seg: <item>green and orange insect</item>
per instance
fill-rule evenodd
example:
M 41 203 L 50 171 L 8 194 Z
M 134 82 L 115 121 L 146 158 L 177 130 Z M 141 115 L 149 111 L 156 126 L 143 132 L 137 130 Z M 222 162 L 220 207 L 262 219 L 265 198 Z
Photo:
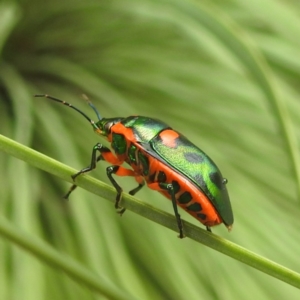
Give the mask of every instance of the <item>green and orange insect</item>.
M 112 175 L 134 177 L 138 183 L 137 187 L 128 193 L 132 195 L 136 194 L 146 183 L 149 188 L 159 192 L 171 200 L 178 226 L 180 239 L 184 237 L 182 222 L 177 207 L 178 205 L 206 226 L 207 230 L 211 231 L 210 227 L 223 223 L 230 231 L 233 223 L 233 215 L 231 205 L 226 187 L 227 180 L 222 175 L 215 163 L 201 150 L 181 134 L 162 121 L 142 116 L 137 116 L 109 118 L 102 118 L 91 102 L 88 103 L 96 113 L 99 120 L 95 122 L 84 113 L 69 103 L 47 95 L 35 95 L 35 97 L 45 97 L 73 108 L 88 120 L 96 133 L 106 138 L 110 143 L 114 153 L 108 148 L 99 142 L 93 147 L 90 165 L 72 176 L 73 181 L 79 175 L 90 171 L 95 168 L 98 161 L 104 160 L 112 164 L 106 170 L 109 179 L 117 192 L 115 206 L 120 214 L 124 213 L 125 208 L 120 207 L 122 189 Z M 71 192 L 77 187 L 74 183 L 65 197 L 68 198 Z M 121 166 L 126 162 L 132 169 Z M 101 153 L 98 157 L 97 152 Z

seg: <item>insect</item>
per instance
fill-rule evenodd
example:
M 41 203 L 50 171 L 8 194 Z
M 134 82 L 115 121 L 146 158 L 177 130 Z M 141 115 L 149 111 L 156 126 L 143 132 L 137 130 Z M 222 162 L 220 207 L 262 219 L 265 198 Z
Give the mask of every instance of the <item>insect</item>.
M 126 211 L 120 205 L 122 189 L 113 176 L 133 176 L 139 185 L 128 193 L 134 195 L 146 184 L 151 189 L 159 192 L 171 200 L 177 222 L 180 238 L 184 237 L 182 222 L 178 209 L 178 205 L 205 225 L 207 230 L 211 231 L 210 227 L 223 223 L 230 231 L 233 223 L 233 214 L 229 197 L 226 186 L 227 181 L 213 161 L 201 150 L 184 136 L 163 122 L 152 118 L 141 116 L 118 117 L 112 118 L 102 118 L 93 104 L 88 101 L 88 103 L 95 112 L 98 118 L 97 123 L 89 118 L 86 114 L 69 103 L 48 95 L 35 95 L 35 97 L 44 97 L 70 107 L 78 112 L 88 120 L 96 133 L 106 138 L 111 145 L 113 151 L 99 142 L 93 147 L 90 165 L 71 176 L 74 181 L 81 174 L 88 172 L 96 168 L 97 162 L 103 160 L 112 164 L 106 168 L 107 176 L 117 192 L 115 207 L 121 215 Z M 64 198 L 68 198 L 71 193 L 77 187 L 74 183 Z M 125 162 L 132 168 L 122 166 Z

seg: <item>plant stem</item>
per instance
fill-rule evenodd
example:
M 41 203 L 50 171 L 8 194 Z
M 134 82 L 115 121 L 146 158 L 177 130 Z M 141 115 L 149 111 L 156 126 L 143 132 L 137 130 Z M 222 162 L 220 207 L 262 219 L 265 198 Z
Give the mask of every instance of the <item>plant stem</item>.
M 190 238 L 222 253 L 246 264 L 269 275 L 300 289 L 300 274 L 293 271 L 254 253 L 214 234 L 208 232 L 190 223 L 183 221 L 185 235 Z M 0 150 L 19 159 L 59 177 L 64 180 L 72 182 L 70 175 L 77 173 L 75 170 L 27 147 L 1 135 L 0 136 Z M 138 214 L 177 232 L 178 230 L 174 216 L 158 209 L 135 198 L 125 193 L 122 198 L 122 206 Z M 7 221 L 0 220 L 0 233 L 16 244 L 30 250 L 34 254 L 45 261 L 49 261 L 49 254 L 45 251 L 35 251 L 32 249 L 36 248 L 29 238 L 24 238 L 21 233 L 16 232 L 14 233 Z M 76 183 L 79 186 L 114 203 L 115 196 L 115 192 L 113 188 L 89 176 L 81 176 Z

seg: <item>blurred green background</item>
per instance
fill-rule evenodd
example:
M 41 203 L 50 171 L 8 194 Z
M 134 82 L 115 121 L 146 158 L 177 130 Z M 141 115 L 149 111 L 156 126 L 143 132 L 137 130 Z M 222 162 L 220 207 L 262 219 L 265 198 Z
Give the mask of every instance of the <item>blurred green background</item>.
M 74 111 L 42 98 L 32 98 L 33 94 L 46 93 L 72 103 L 96 120 L 94 114 L 80 95 L 87 94 L 104 117 L 125 116 L 136 114 L 145 115 L 163 120 L 184 134 L 213 158 L 229 181 L 228 187 L 235 216 L 234 227 L 230 235 L 223 225 L 213 229 L 214 233 L 300 273 L 299 251 L 300 237 L 300 203 L 294 171 L 295 163 L 287 149 L 287 143 L 282 133 L 281 124 L 290 124 L 289 132 L 299 143 L 300 108 L 299 93 L 300 71 L 300 1 L 259 0 L 197 1 L 158 0 L 86 1 L 47 1 L 0 1 L 0 133 L 73 167 L 79 169 L 88 165 L 92 147 L 99 141 L 87 121 Z M 46 241 L 58 250 L 67 254 L 140 299 L 299 299 L 300 293 L 297 289 L 268 276 L 189 239 L 179 240 L 175 233 L 128 211 L 121 219 L 116 213 L 112 204 L 81 189 L 76 190 L 67 204 L 61 198 L 69 188 L 69 184 L 0 152 L 0 209 L 16 226 Z M 88 289 L 4 240 L 0 238 L 0 299 L 104 299 Z M 249 68 L 253 63 L 239 57 L 234 50 L 244 52 L 221 33 L 216 35 L 217 24 L 229 31 L 252 51 L 257 51 L 257 57 L 269 65 L 270 71 L 265 74 L 276 89 L 279 101 L 289 111 L 280 122 L 272 103 Z M 145 188 L 136 197 L 172 213 L 171 204 L 158 194 Z M 102 162 L 92 175 L 108 183 L 105 173 L 106 164 Z M 136 184 L 133 179 L 117 179 L 127 192 Z M 197 220 L 182 212 L 182 218 L 200 226 Z M 294 144 L 294 150 L 298 156 L 298 147 Z

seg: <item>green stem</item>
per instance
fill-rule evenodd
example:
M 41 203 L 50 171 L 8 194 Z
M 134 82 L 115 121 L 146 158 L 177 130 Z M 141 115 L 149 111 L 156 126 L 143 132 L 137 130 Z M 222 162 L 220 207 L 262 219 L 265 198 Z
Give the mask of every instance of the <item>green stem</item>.
M 231 257 L 267 274 L 298 288 L 300 288 L 300 274 L 275 263 L 222 238 L 185 221 L 183 221 L 185 235 L 190 238 L 224 254 Z M 77 171 L 12 140 L 0 135 L 0 150 L 19 159 L 59 177 L 64 180 L 72 182 L 70 176 Z M 25 237 L 20 233 L 14 231 L 7 221 L 0 217 L 0 233 L 16 244 L 21 246 L 45 261 L 53 263 L 75 278 L 79 279 L 90 286 L 94 282 L 93 289 L 97 282 L 87 280 L 88 275 L 81 276 L 70 268 L 72 267 L 64 264 L 64 259 L 58 257 L 56 253 L 48 246 L 39 241 L 34 241 L 29 237 Z M 149 205 L 125 193 L 122 199 L 122 205 L 128 209 L 138 214 L 177 232 L 178 230 L 174 216 Z M 113 188 L 89 176 L 81 176 L 76 183 L 80 186 L 89 191 L 113 202 L 115 198 L 115 192 Z

